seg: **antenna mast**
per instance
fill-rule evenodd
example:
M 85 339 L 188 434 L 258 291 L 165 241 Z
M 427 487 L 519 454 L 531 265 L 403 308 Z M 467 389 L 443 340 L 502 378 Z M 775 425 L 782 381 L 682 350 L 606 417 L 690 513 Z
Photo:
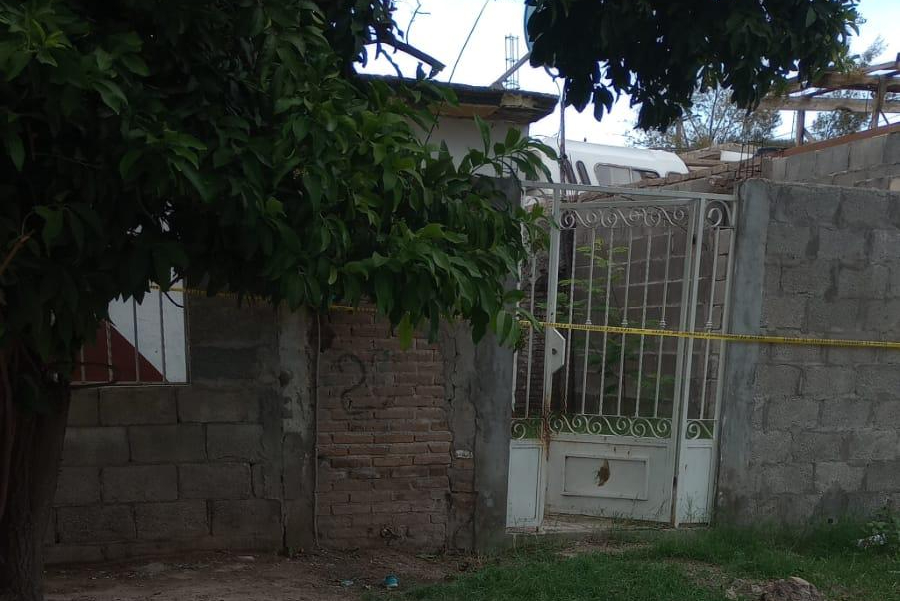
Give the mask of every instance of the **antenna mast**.
M 510 34 L 505 37 L 505 47 L 506 45 L 505 57 L 508 76 L 502 83 L 503 87 L 507 89 L 514 90 L 520 89 L 517 68 L 520 62 L 519 55 L 519 37 L 515 35 Z

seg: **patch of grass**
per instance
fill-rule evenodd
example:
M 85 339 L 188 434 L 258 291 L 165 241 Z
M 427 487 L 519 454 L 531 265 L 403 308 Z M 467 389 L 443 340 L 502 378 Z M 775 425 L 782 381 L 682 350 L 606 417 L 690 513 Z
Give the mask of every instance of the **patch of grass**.
M 426 601 L 600 601 L 726 601 L 724 596 L 693 583 L 679 566 L 660 562 L 649 562 L 635 558 L 597 553 L 586 554 L 566 559 L 527 553 L 469 575 L 463 576 L 450 583 L 433 585 L 417 588 L 408 593 L 408 598 Z
M 614 537 L 622 546 L 618 553 L 591 552 L 567 558 L 554 546 L 538 544 L 506 555 L 475 573 L 463 575 L 450 582 L 413 588 L 403 593 L 404 598 L 425 601 L 689 601 L 725 601 L 728 585 L 738 579 L 763 582 L 797 575 L 815 584 L 830 601 L 900 601 L 900 558 L 878 549 L 858 549 L 854 542 L 866 533 L 860 525 L 840 525 L 820 528 L 796 529 L 763 528 L 751 529 L 720 528 L 669 532 L 635 532 Z
M 666 533 L 655 539 L 649 547 L 637 552 L 648 561 L 678 559 L 695 561 L 717 566 L 729 576 L 769 580 L 798 576 L 812 582 L 830 598 L 879 601 L 900 600 L 900 559 L 876 548 L 859 550 L 854 542 L 865 535 L 865 530 L 859 525 L 846 524 L 833 526 L 802 529 L 765 528 L 751 529 L 717 528 L 706 530 Z

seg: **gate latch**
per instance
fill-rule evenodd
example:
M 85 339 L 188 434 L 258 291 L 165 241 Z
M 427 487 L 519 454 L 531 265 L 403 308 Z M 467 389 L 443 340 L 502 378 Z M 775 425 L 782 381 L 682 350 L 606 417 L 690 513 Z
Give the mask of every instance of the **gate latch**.
M 546 344 L 549 360 L 550 373 L 554 373 L 560 369 L 565 363 L 565 358 L 566 340 L 562 334 L 555 328 L 548 327 L 546 331 L 547 336 L 546 340 Z

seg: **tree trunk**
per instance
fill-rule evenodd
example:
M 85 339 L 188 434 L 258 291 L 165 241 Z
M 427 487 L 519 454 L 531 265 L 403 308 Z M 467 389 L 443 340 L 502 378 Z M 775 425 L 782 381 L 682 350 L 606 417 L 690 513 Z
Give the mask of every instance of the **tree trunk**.
M 48 525 L 57 482 L 59 461 L 61 455 L 69 405 L 70 391 L 67 384 L 54 387 L 46 392 L 51 396 L 49 405 L 52 409 L 45 413 L 38 413 L 12 405 L 15 418 L 15 432 L 10 465 L 8 494 L 3 514 L 0 518 L 0 601 L 39 601 L 43 599 L 43 548 L 46 529 Z M 13 417 L 6 413 L 5 419 Z

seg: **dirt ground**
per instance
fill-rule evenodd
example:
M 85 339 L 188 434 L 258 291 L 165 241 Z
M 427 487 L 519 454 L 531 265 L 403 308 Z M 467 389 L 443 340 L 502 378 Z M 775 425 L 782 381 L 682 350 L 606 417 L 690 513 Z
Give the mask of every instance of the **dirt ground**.
M 383 588 L 383 580 L 389 573 L 398 576 L 401 585 L 438 581 L 474 568 L 477 562 L 468 557 L 415 555 L 390 549 L 352 552 L 320 552 L 290 558 L 269 554 L 220 552 L 191 554 L 95 565 L 51 566 L 46 573 L 46 600 L 51 601 L 321 601 L 359 599 L 366 591 Z

